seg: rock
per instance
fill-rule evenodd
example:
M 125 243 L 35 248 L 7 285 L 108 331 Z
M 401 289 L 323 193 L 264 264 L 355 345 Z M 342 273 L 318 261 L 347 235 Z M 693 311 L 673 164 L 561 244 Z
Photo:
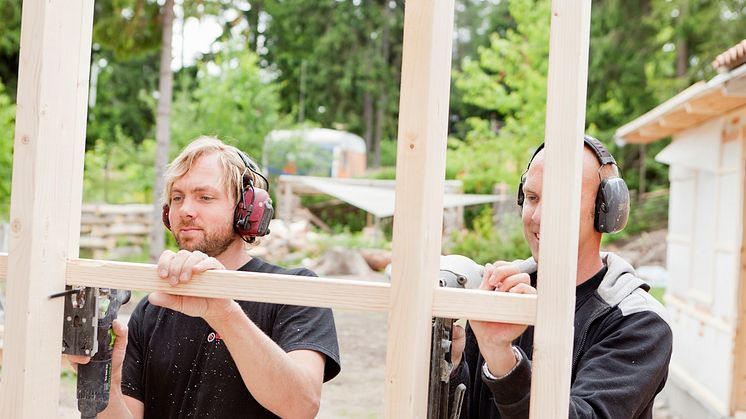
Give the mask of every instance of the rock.
M 392 256 L 391 251 L 386 250 L 382 249 L 360 249 L 359 251 L 371 269 L 379 272 L 384 270 L 387 265 L 391 263 Z
M 365 259 L 358 250 L 351 249 L 347 249 L 340 247 L 334 247 L 329 249 L 321 256 L 317 259 L 313 265 L 313 269 L 319 276 L 350 275 L 369 275 L 372 271 Z

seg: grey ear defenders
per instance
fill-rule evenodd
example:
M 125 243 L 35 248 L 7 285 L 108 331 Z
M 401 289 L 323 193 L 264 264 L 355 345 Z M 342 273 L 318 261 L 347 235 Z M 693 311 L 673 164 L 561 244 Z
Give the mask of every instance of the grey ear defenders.
M 595 229 L 602 233 L 613 233 L 621 231 L 625 226 L 628 220 L 630 199 L 627 185 L 621 177 L 613 175 L 602 179 L 597 192 L 596 199 L 594 222 Z M 584 142 L 593 152 L 602 166 L 608 164 L 617 165 L 615 159 L 600 141 L 585 134 Z M 518 189 L 517 204 L 522 207 L 525 197 L 523 191 L 523 186 L 525 179 L 525 171 L 521 178 Z M 543 149 L 543 143 L 536 150 L 528 164 L 526 171 L 539 151 Z

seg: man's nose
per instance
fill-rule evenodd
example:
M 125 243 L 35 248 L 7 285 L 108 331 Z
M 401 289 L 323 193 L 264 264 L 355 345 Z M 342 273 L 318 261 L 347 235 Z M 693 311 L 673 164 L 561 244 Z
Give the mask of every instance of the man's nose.
M 539 224 L 541 219 L 541 203 L 540 203 L 535 206 L 531 218 L 533 222 Z
M 196 206 L 194 200 L 190 198 L 184 198 L 182 203 L 179 207 L 180 216 L 185 217 L 189 217 L 193 218 L 196 212 Z

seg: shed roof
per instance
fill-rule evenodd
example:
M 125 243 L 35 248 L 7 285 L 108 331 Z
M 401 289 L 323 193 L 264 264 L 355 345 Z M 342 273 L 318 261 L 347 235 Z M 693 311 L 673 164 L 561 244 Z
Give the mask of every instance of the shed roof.
M 266 140 L 272 142 L 281 141 L 291 139 L 301 139 L 309 143 L 316 144 L 320 146 L 329 148 L 340 147 L 343 149 L 361 153 L 366 153 L 366 145 L 364 139 L 354 134 L 349 132 L 323 128 L 302 128 L 291 130 L 274 130 L 267 135 Z
M 720 74 L 709 81 L 701 81 L 691 86 L 655 108 L 618 129 L 615 134 L 616 142 L 646 144 L 673 135 L 723 115 L 728 112 L 746 106 L 746 66 L 741 66 L 731 71 Z
M 395 198 L 394 181 L 378 181 L 361 183 L 351 182 L 351 179 L 340 179 L 303 176 L 291 176 L 285 175 L 280 178 L 292 182 L 294 190 L 300 186 L 311 190 L 331 196 L 363 210 L 379 218 L 394 216 Z M 461 207 L 496 202 L 508 199 L 504 196 L 500 195 L 474 194 L 444 193 L 443 208 Z

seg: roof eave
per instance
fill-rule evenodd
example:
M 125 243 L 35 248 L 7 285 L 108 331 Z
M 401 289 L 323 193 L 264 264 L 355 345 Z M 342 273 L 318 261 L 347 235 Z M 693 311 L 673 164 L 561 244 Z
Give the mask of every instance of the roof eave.
M 645 114 L 619 128 L 614 135 L 617 143 L 647 144 L 671 136 L 746 105 L 746 65 L 735 69 L 730 72 L 718 75 L 708 82 L 701 81 L 691 86 Z

